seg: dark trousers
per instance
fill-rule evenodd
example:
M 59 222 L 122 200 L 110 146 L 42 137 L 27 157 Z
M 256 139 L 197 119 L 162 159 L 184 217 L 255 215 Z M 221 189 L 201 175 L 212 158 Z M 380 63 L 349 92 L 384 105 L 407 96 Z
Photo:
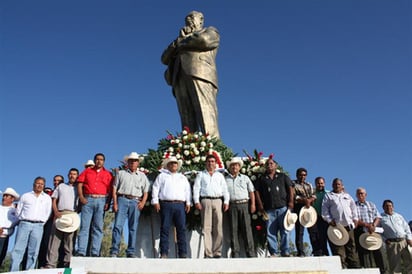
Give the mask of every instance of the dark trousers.
M 4 259 L 5 259 L 7 253 L 9 238 L 8 236 L 3 238 L 1 236 L 0 241 L 0 267 L 2 264 Z
M 240 236 L 242 237 L 245 244 L 246 257 L 256 257 L 256 251 L 255 253 L 253 234 L 252 235 L 251 219 L 249 211 L 249 206 L 248 202 L 239 204 L 231 203 L 229 209 L 229 214 L 231 237 L 231 254 L 233 258 L 239 257 L 240 250 L 239 237 Z
M 295 243 L 297 251 L 297 255 L 300 256 L 305 256 L 303 237 L 305 227 L 301 225 L 298 218 L 295 224 Z M 310 240 L 312 247 L 314 250 L 313 246 L 314 242 L 317 242 L 318 232 L 317 234 L 317 229 L 316 225 L 313 226 L 307 229 L 309 234 Z M 304 205 L 299 204 L 295 204 L 295 214 L 296 212 L 299 217 L 299 214 Z
M 178 254 L 181 259 L 187 256 L 186 225 L 185 203 L 160 202 L 161 208 L 160 213 L 161 217 L 160 240 L 160 249 L 161 255 L 168 255 L 169 249 L 169 232 L 173 222 L 176 228 L 176 233 L 178 250 Z
M 353 230 L 347 229 L 349 235 L 349 239 L 347 243 L 343 246 L 337 246 L 331 242 L 330 241 L 330 245 L 332 252 L 332 254 L 336 256 L 336 255 L 340 256 L 341 261 L 343 269 L 348 268 L 360 268 L 359 258 L 357 253 Z
M 386 273 L 387 271 L 387 267 L 383 258 L 383 254 L 382 252 L 383 246 L 379 249 L 370 251 L 365 249 L 360 245 L 359 240 L 360 235 L 364 233 L 368 233 L 363 231 L 363 227 L 359 227 L 354 230 L 354 231 L 356 247 L 358 252 L 360 263 L 362 267 L 366 268 L 370 268 L 379 267 L 380 271 L 380 273 Z
M 316 236 L 313 237 L 313 241 L 311 237 L 311 243 L 314 257 L 315 256 L 329 256 L 329 253 L 327 245 L 328 240 L 327 235 L 328 223 L 325 221 L 323 219 L 319 214 L 317 217 L 317 221 L 315 225 L 316 229 L 315 230 Z

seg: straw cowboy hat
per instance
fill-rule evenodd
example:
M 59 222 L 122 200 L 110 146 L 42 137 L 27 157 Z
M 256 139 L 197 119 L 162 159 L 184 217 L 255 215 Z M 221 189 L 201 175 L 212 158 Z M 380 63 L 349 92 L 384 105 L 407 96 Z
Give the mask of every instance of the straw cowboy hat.
M 70 212 L 68 213 L 64 213 L 61 217 L 56 219 L 55 224 L 56 228 L 61 231 L 63 232 L 70 233 L 75 231 L 79 228 L 80 224 L 80 218 L 78 214 L 74 212 Z
M 284 218 L 284 222 L 283 222 L 285 230 L 290 231 L 293 229 L 298 218 L 298 215 L 296 213 L 292 213 L 289 208 L 286 213 Z
M 18 200 L 19 199 L 19 195 L 14 189 L 9 187 L 8 189 L 7 187 L 5 191 L 4 191 L 2 195 L 3 195 L 7 194 L 12 196 L 16 199 L 14 200 Z
M 84 165 L 85 169 L 86 168 L 90 166 L 94 166 L 95 164 L 93 160 L 88 160 Z
M 242 167 L 244 163 L 243 164 L 243 160 L 239 157 L 233 157 L 231 160 L 227 161 L 226 162 L 226 167 L 229 168 L 231 164 L 238 163 L 240 165 L 240 169 Z
M 299 217 L 299 221 L 302 226 L 309 228 L 315 225 L 317 220 L 317 213 L 314 207 L 310 206 L 309 208 L 304 207 L 300 210 Z
M 171 157 L 164 159 L 162 163 L 162 167 L 166 169 L 168 164 L 171 162 L 176 162 L 178 165 L 178 169 L 179 171 L 182 165 L 182 160 L 178 160 L 175 156 L 171 156 Z
M 379 234 L 375 233 L 363 233 L 359 238 L 359 242 L 362 247 L 368 250 L 375 250 L 379 249 L 382 245 L 383 242 L 381 237 Z
M 349 235 L 346 229 L 340 224 L 336 224 L 336 226 L 331 226 L 331 225 L 328 227 L 327 234 L 330 241 L 334 244 L 338 246 L 342 246 L 346 244 L 349 240 Z

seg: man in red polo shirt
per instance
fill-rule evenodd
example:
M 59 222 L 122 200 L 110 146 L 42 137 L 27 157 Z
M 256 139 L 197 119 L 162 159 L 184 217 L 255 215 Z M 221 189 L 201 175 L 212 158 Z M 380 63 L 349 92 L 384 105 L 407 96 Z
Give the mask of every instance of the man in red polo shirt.
M 112 188 L 112 174 L 104 168 L 105 156 L 101 153 L 97 153 L 94 157 L 95 167 L 86 169 L 78 176 L 78 191 L 79 201 L 81 205 L 81 224 L 78 239 L 78 247 L 76 255 L 79 256 L 86 256 L 86 252 L 89 241 L 89 230 L 91 234 L 90 245 L 90 256 L 95 257 L 100 256 L 100 249 L 103 236 L 103 225 L 104 211 L 108 210 L 110 202 L 110 195 Z

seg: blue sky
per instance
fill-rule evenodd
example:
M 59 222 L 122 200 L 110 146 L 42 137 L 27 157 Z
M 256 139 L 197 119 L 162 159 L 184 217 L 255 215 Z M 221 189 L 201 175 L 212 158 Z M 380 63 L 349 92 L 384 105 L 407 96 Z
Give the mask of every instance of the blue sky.
M 30 191 L 33 179 L 39 175 L 47 178 L 47 185 L 51 186 L 53 174 L 66 174 L 71 167 L 79 168 L 98 151 L 106 154 L 106 167 L 115 167 L 125 154 L 134 151 L 145 153 L 150 148 L 156 148 L 158 140 L 166 136 L 166 130 L 177 132 L 181 129 L 175 101 L 163 78 L 164 67 L 160 61 L 161 52 L 177 35 L 187 13 L 192 10 L 203 11 L 206 25 L 216 26 L 222 35 L 217 61 L 220 90 L 218 96 L 220 130 L 223 142 L 241 156 L 243 149 L 252 152 L 255 148 L 267 155 L 271 153 L 292 176 L 300 166 L 307 167 L 310 182 L 317 176 L 325 176 L 329 190 L 333 178 L 342 177 L 347 191 L 354 196 L 356 187 L 362 186 L 367 189 L 369 200 L 375 202 L 380 210 L 383 199 L 393 199 L 396 210 L 408 220 L 412 219 L 410 196 L 412 190 L 412 3 L 406 0 L 394 1 L 367 0 L 315 1 L 185 1 L 20 1 L 2 0 L 0 4 L 0 188 L 13 187 L 20 193 Z

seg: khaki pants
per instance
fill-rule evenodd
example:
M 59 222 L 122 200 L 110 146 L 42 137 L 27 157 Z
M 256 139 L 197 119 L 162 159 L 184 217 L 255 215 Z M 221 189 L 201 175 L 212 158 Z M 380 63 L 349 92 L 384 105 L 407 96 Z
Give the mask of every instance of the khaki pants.
M 411 274 L 412 272 L 412 257 L 409 251 L 408 246 L 406 240 L 403 240 L 399 242 L 391 242 L 387 244 L 386 245 L 389 264 L 390 269 L 390 273 L 403 273 L 400 271 L 402 271 L 401 267 L 402 265 L 401 261 L 403 260 L 403 267 L 404 265 L 406 271 L 405 273 Z
M 221 254 L 223 242 L 223 226 L 222 203 L 222 199 L 202 199 L 201 201 L 202 209 L 201 213 L 203 234 L 204 238 L 204 254 L 206 258 L 219 257 L 223 254 Z

